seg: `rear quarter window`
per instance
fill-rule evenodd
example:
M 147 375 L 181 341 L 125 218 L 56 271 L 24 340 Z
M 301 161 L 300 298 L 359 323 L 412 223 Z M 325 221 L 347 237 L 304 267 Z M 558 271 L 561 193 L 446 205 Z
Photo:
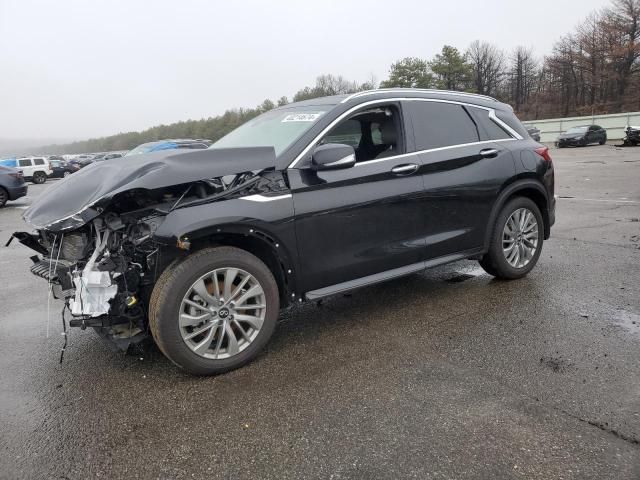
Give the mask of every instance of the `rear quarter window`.
M 407 103 L 407 108 L 411 115 L 414 131 L 416 150 L 426 150 L 471 143 L 479 142 L 479 136 L 475 125 L 469 115 L 461 105 L 448 103 L 419 101 L 412 101 Z
M 513 112 L 510 112 L 502 110 L 496 110 L 495 112 L 497 117 L 506 124 L 523 138 L 528 138 L 528 133 L 526 129 Z
M 40 158 L 36 158 L 35 160 L 34 158 L 34 164 L 37 165 L 43 165 L 45 164 L 44 159 Z
M 467 107 L 467 110 L 472 117 L 478 127 L 479 134 L 481 141 L 506 139 L 513 138 L 507 132 L 489 117 L 489 112 L 483 109 L 474 107 Z

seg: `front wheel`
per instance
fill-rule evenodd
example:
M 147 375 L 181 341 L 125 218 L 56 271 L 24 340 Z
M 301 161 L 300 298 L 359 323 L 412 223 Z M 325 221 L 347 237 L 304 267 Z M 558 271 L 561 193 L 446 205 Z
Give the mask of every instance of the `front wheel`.
M 8 197 L 8 192 L 2 187 L 0 187 L 0 208 L 4 206 L 8 200 L 9 196 Z
M 231 246 L 202 249 L 164 271 L 154 288 L 149 304 L 149 317 L 152 334 L 161 351 L 175 364 L 196 375 L 210 375 L 222 373 L 241 367 L 253 359 L 267 343 L 274 330 L 279 313 L 279 295 L 277 283 L 268 267 L 260 259 L 245 251 Z
M 601 139 L 599 142 L 599 145 L 605 145 L 606 141 L 606 137 L 605 139 Z
M 42 172 L 34 172 L 32 180 L 34 184 L 42 184 L 46 182 L 47 176 Z
M 491 236 L 489 250 L 480 261 L 480 264 L 487 273 L 502 279 L 515 279 L 523 277 L 533 269 L 537 262 L 541 253 L 544 236 L 544 224 L 539 208 L 531 199 L 524 197 L 518 197 L 509 201 L 502 209 L 496 219 Z

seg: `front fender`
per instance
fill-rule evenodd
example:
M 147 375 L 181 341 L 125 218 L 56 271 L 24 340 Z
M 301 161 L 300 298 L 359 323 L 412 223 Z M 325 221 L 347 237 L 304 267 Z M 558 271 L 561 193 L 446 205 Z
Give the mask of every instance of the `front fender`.
M 248 240 L 258 241 L 270 250 L 288 279 L 290 288 L 294 288 L 297 269 L 297 246 L 294 228 L 294 213 L 292 197 L 289 193 L 281 194 L 253 195 L 177 209 L 169 213 L 154 234 L 154 240 L 160 244 L 175 248 L 180 244 L 181 248 L 194 242 L 211 241 L 215 243 L 233 237 L 240 246 Z M 246 240 L 238 242 L 238 238 Z
M 252 230 L 262 231 L 278 239 L 288 248 L 294 247 L 295 237 L 293 230 L 293 218 L 294 214 L 292 198 L 290 194 L 269 196 L 263 195 L 254 195 L 176 209 L 169 213 L 154 234 L 154 239 L 159 243 L 167 245 L 176 245 L 177 241 L 186 237 L 192 240 L 213 235 L 231 228 L 236 232 L 240 231 L 248 234 Z

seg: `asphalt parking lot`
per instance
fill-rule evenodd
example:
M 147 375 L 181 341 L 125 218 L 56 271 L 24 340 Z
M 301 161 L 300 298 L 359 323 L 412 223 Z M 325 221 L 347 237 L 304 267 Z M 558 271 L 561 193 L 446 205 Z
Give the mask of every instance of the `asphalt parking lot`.
M 557 221 L 537 267 L 527 278 L 512 282 L 495 281 L 469 260 L 285 312 L 268 349 L 250 366 L 216 378 L 196 378 L 181 373 L 155 349 L 136 357 L 113 352 L 91 331 L 72 330 L 63 364 L 57 363 L 62 342 L 59 303 L 53 303 L 47 339 L 47 284 L 28 273 L 30 251 L 16 242 L 0 251 L 0 478 L 275 478 L 377 479 L 382 478 L 595 478 L 638 479 L 640 470 L 640 148 L 618 149 L 608 145 L 551 151 L 556 168 L 558 202 Z M 29 196 L 0 210 L 0 243 L 23 226 L 20 216 L 30 202 L 50 185 L 30 185 Z

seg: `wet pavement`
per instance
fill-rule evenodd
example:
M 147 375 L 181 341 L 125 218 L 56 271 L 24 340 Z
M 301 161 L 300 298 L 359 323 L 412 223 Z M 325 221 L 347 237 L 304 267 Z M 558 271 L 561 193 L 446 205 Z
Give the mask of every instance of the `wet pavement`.
M 180 372 L 155 349 L 137 357 L 113 352 L 91 331 L 72 330 L 64 362 L 58 363 L 62 337 L 58 302 L 52 303 L 48 339 L 46 286 L 28 272 L 30 251 L 16 243 L 0 252 L 0 478 L 275 478 L 493 478 L 638 479 L 640 471 L 640 149 L 605 146 L 552 151 L 557 173 L 558 219 L 537 266 L 527 278 L 512 282 L 495 281 L 469 260 L 285 312 L 268 348 L 249 366 L 217 378 L 194 378 Z M 47 186 L 30 186 L 29 197 L 0 210 L 0 242 L 21 225 L 22 209 Z

